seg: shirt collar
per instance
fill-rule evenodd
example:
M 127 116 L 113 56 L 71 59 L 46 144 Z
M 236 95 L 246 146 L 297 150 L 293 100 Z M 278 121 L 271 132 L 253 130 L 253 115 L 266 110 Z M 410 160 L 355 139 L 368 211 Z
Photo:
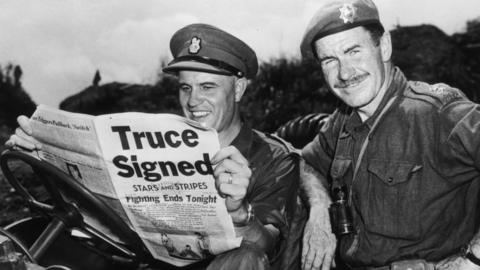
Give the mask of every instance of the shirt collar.
M 236 147 L 244 157 L 248 158 L 250 151 L 252 143 L 252 132 L 251 125 L 248 123 L 244 123 L 242 126 L 240 131 L 232 142 L 231 145 Z
M 375 120 L 391 98 L 396 95 L 400 94 L 407 84 L 407 80 L 401 70 L 397 66 L 393 70 L 392 80 L 380 104 L 372 116 L 368 118 L 365 122 L 362 122 L 358 114 L 352 110 L 348 110 L 348 112 L 344 127 L 344 130 L 349 133 L 352 134 L 355 128 L 366 125 L 370 130 Z

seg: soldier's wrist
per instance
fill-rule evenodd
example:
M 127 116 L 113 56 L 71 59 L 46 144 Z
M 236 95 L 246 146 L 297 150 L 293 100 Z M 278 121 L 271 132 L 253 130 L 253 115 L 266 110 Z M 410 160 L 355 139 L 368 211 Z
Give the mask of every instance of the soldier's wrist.
M 254 214 L 252 205 L 249 203 L 245 203 L 238 209 L 234 212 L 230 212 L 234 226 L 236 227 L 240 227 L 247 226 L 254 218 Z

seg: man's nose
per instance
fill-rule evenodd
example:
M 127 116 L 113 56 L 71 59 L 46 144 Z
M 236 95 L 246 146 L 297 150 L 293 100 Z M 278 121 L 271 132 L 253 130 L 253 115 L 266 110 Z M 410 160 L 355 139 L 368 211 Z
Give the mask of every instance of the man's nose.
M 202 99 L 203 99 L 201 94 L 198 88 L 193 88 L 190 93 L 190 95 L 188 99 L 188 106 L 190 107 L 194 107 L 202 103 Z
M 340 62 L 339 65 L 339 79 L 346 81 L 352 78 L 355 74 L 355 69 L 349 64 L 345 62 Z

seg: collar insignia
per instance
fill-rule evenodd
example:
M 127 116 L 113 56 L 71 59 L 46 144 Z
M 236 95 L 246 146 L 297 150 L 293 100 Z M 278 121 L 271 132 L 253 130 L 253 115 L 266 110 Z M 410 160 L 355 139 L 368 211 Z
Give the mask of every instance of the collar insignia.
M 197 37 L 193 37 L 191 40 L 188 50 L 189 53 L 192 54 L 196 54 L 200 51 L 201 47 L 201 39 Z
M 340 14 L 339 18 L 343 20 L 344 24 L 349 23 L 353 23 L 355 18 L 356 18 L 356 10 L 353 4 L 343 4 L 343 5 L 340 9 L 339 7 Z

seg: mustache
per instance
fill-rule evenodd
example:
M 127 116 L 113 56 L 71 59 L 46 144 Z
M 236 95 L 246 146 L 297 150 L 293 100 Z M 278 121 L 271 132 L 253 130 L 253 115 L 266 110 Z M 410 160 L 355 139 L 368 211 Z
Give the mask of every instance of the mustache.
M 346 88 L 350 86 L 358 83 L 364 80 L 368 75 L 369 74 L 360 74 L 362 75 L 358 75 L 348 80 L 341 80 L 334 85 L 335 88 Z

